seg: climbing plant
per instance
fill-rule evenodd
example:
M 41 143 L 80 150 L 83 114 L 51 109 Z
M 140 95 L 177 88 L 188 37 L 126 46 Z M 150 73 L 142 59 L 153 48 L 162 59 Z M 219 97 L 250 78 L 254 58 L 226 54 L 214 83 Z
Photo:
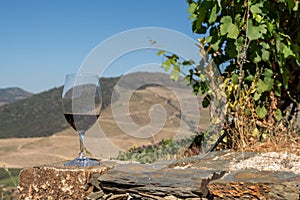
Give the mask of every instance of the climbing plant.
M 279 140 L 281 134 L 291 134 L 291 128 L 297 112 L 297 104 L 300 100 L 300 21 L 299 0 L 200 0 L 196 1 L 187 0 L 193 32 L 199 35 L 199 44 L 201 60 L 199 64 L 191 60 L 182 60 L 176 55 L 171 55 L 164 51 L 157 53 L 166 57 L 162 65 L 166 71 L 170 71 L 172 80 L 178 79 L 180 72 L 184 74 L 186 83 L 191 85 L 195 94 L 205 95 L 202 103 L 205 108 L 214 102 L 226 101 L 221 107 L 219 103 L 215 106 L 222 109 L 223 114 L 219 115 L 222 125 L 222 131 L 227 134 L 225 141 L 227 147 L 238 149 L 245 149 L 267 139 Z M 188 66 L 190 67 L 188 72 L 184 69 Z

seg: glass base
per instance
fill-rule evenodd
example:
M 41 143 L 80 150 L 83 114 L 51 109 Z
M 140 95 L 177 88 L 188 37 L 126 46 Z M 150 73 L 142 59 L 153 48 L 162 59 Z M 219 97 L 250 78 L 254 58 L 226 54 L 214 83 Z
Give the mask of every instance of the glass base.
M 80 157 L 80 156 L 76 158 L 75 159 L 64 163 L 64 166 L 76 166 L 80 167 L 93 166 L 98 165 L 101 163 L 99 162 L 86 157 Z

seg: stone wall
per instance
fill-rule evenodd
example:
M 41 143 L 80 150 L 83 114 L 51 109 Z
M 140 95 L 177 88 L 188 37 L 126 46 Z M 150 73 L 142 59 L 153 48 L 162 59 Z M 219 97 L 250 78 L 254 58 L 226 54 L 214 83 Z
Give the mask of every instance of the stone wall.
M 300 160 L 295 158 L 287 157 L 284 162 L 278 162 L 283 156 L 277 153 L 271 160 L 269 153 L 267 160 L 262 154 L 254 153 L 237 153 L 225 151 L 223 152 L 214 152 L 204 157 L 196 156 L 173 162 L 166 167 L 156 170 L 148 170 L 159 168 L 154 165 L 145 165 L 132 163 L 126 164 L 120 164 L 110 161 L 109 164 L 103 160 L 101 166 L 84 168 L 79 168 L 65 167 L 60 163 L 47 166 L 42 166 L 24 169 L 21 171 L 18 189 L 20 194 L 20 199 L 135 199 L 273 199 L 284 199 L 293 200 L 300 199 L 300 176 L 297 170 L 293 168 Z M 278 165 L 282 165 L 276 170 L 266 172 L 262 166 Z M 248 161 L 256 159 L 269 161 L 252 163 Z M 256 164 L 259 164 L 260 169 Z

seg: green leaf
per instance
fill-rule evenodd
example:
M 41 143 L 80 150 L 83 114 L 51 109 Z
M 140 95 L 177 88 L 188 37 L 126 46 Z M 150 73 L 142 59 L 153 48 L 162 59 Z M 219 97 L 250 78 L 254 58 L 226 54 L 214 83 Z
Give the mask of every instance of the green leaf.
M 243 46 L 245 40 L 244 37 L 240 36 L 240 38 L 239 36 L 235 42 L 236 50 L 239 52 L 242 50 Z
M 274 26 L 271 22 L 267 21 L 266 24 L 267 28 L 269 32 L 269 33 L 273 34 L 274 28 Z
M 282 113 L 280 109 L 276 109 L 276 112 L 275 112 L 277 120 L 280 121 L 282 118 Z
M 239 83 L 239 79 L 237 74 L 233 74 L 231 78 L 232 83 L 236 84 L 237 85 Z
M 160 56 L 166 53 L 166 51 L 164 50 L 162 50 L 158 52 L 157 55 Z
M 207 108 L 210 104 L 209 98 L 206 96 L 205 96 L 202 102 L 202 104 L 203 108 Z
M 172 60 L 168 59 L 162 63 L 162 69 L 163 67 L 165 71 L 168 72 L 170 70 L 171 66 L 171 61 Z
M 171 75 L 170 73 L 170 78 L 175 81 L 177 81 L 179 77 L 179 71 L 177 70 L 172 70 Z
M 207 14 L 207 9 L 205 7 L 201 7 L 200 6 L 199 11 L 196 21 L 196 27 L 197 29 L 201 29 L 202 27 L 203 20 L 204 20 Z M 206 29 L 205 30 L 206 32 Z
M 282 83 L 278 80 L 276 80 L 274 86 L 274 94 L 279 97 L 281 96 L 281 89 Z
M 245 115 L 247 116 L 251 116 L 251 109 L 247 107 L 245 110 Z
M 196 63 L 192 60 L 186 60 L 182 62 L 182 65 L 185 66 L 189 66 L 194 64 Z
M 265 49 L 261 49 L 262 53 L 261 57 L 263 61 L 268 62 L 270 62 L 270 51 L 269 51 Z
M 214 4 L 216 5 L 212 8 L 208 22 L 209 22 L 209 24 L 213 23 L 213 21 L 214 23 L 217 18 L 217 4 Z
M 295 2 L 295 7 L 294 5 L 293 11 L 298 11 L 299 9 L 299 5 L 300 3 L 299 2 Z
M 270 69 L 265 68 L 264 71 L 263 75 L 266 77 L 267 77 L 271 78 L 273 75 L 273 71 Z
M 254 26 L 252 21 L 250 18 L 248 21 L 248 36 L 249 40 L 256 40 L 263 37 L 263 33 L 264 35 L 267 31 L 266 26 L 265 24 L 258 25 L 260 26 Z
M 264 119 L 262 118 L 266 117 L 267 113 L 267 111 L 265 107 L 263 105 L 262 107 L 258 106 L 256 109 L 256 113 L 260 119 Z
M 256 14 L 253 14 L 255 20 L 259 23 L 261 23 L 263 21 L 263 17 L 261 15 L 254 13 Z
M 199 90 L 200 86 L 198 82 L 195 82 L 192 87 L 193 87 L 193 90 L 194 94 L 198 94 L 199 92 Z
M 212 36 L 209 36 L 205 38 L 205 41 L 206 43 L 210 43 L 212 40 Z
M 261 61 L 261 58 L 259 54 L 257 53 L 259 52 L 255 52 L 256 56 L 253 60 L 253 62 L 257 64 L 258 63 Z
M 286 45 L 282 43 L 281 42 L 280 49 L 284 56 L 284 58 L 287 58 L 291 56 L 295 57 L 295 55 L 291 48 L 289 48 L 291 47 Z
M 270 62 L 270 53 L 269 48 L 270 50 L 270 46 L 269 44 L 265 42 L 261 42 L 260 45 L 262 47 L 261 51 L 262 55 L 261 56 L 262 60 L 266 62 Z
M 252 82 L 254 80 L 254 76 L 250 74 L 245 78 L 243 79 L 247 82 Z
M 213 45 L 213 50 L 218 51 L 220 49 L 219 44 L 221 43 L 221 39 L 217 40 Z
M 251 5 L 250 12 L 251 10 L 252 14 L 263 14 L 262 10 L 260 9 L 264 7 L 263 6 L 264 2 L 260 2 L 262 3 L 256 3 L 258 4 Z
M 233 25 L 231 16 L 225 16 L 221 19 L 220 23 L 221 21 L 220 29 L 221 35 L 225 35 L 228 34 L 227 37 L 233 39 L 237 39 L 238 35 L 239 35 L 239 31 L 238 27 L 234 24 Z
M 268 91 L 268 87 L 269 88 L 267 84 L 266 86 L 266 83 L 260 79 L 259 79 L 257 83 L 257 92 L 261 94 L 264 92 Z
M 196 9 L 197 5 L 195 2 L 193 2 L 189 4 L 189 7 L 187 11 L 189 13 L 194 13 L 195 9 Z
M 287 73 L 288 75 L 287 70 L 289 70 L 285 67 L 281 67 L 282 78 L 283 80 L 283 85 L 285 89 L 288 89 L 288 76 Z
M 227 52 L 229 57 L 232 58 L 236 58 L 237 56 L 237 52 L 236 48 L 237 50 L 235 43 L 236 42 L 232 40 L 228 40 L 227 43 L 225 50 L 225 52 Z
M 295 0 L 287 0 L 289 10 L 292 10 L 295 6 L 296 3 Z
M 265 91 L 271 91 L 273 87 L 274 83 L 274 79 L 267 77 L 265 77 L 264 80 L 265 85 L 267 86 L 267 90 Z
M 258 101 L 260 99 L 261 95 L 261 93 L 259 93 L 255 92 L 253 99 L 256 101 Z
M 236 24 L 238 28 L 242 28 L 242 27 L 244 24 L 244 18 L 239 14 L 238 13 L 235 17 L 235 21 L 234 19 L 235 26 Z
M 192 77 L 191 75 L 186 75 L 188 76 L 185 76 L 184 80 L 187 84 L 188 85 L 192 84 L 191 83 Z

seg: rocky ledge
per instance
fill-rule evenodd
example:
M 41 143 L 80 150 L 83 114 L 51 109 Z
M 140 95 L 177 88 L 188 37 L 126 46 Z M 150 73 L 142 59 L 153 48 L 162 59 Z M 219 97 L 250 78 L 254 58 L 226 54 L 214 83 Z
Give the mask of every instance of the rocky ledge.
M 131 199 L 270 199 L 274 200 L 279 199 L 297 200 L 300 199 L 300 180 L 299 167 L 300 159 L 296 156 L 287 154 L 273 153 L 266 154 L 254 153 L 241 153 L 226 151 L 221 152 L 214 152 L 204 156 L 196 156 L 173 162 L 167 165 L 164 163 L 156 163 L 152 165 L 145 165 L 133 163 L 122 164 L 111 161 L 103 161 L 101 165 L 96 167 L 80 168 L 64 167 L 61 163 L 24 169 L 21 171 L 18 189 L 20 194 L 20 199 Z

